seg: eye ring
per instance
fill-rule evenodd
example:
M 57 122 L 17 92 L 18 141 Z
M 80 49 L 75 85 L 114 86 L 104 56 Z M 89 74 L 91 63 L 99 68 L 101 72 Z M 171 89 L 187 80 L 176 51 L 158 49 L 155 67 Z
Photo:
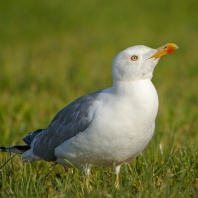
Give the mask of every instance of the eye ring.
M 138 56 L 134 55 L 132 56 L 131 57 L 132 62 L 133 61 L 137 61 L 138 60 Z

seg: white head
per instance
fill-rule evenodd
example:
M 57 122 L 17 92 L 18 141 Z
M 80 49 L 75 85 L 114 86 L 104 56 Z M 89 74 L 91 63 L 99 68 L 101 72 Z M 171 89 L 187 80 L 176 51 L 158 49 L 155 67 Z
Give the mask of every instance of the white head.
M 113 67 L 112 69 L 114 81 L 131 81 L 143 79 L 151 79 L 153 75 L 153 71 L 159 60 L 159 58 L 167 54 L 172 52 L 176 49 L 179 48 L 174 44 L 170 43 L 163 46 L 157 49 L 153 49 L 146 46 L 140 45 L 135 46 L 131 47 L 128 48 L 118 54 L 113 61 Z

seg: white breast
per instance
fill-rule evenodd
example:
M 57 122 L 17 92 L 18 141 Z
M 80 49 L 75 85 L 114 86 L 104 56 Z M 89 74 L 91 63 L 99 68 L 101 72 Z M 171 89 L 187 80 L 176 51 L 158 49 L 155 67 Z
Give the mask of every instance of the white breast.
M 55 153 L 59 158 L 65 158 L 77 166 L 88 163 L 94 166 L 109 166 L 114 163 L 117 164 L 125 162 L 137 156 L 147 145 L 153 135 L 155 124 L 154 124 L 158 108 L 158 97 L 155 89 L 150 80 L 143 80 L 135 82 L 121 82 L 111 88 L 104 90 L 105 94 L 101 94 L 102 103 L 98 102 L 91 108 L 95 110 L 93 114 L 93 119 L 87 130 L 77 135 L 56 148 Z

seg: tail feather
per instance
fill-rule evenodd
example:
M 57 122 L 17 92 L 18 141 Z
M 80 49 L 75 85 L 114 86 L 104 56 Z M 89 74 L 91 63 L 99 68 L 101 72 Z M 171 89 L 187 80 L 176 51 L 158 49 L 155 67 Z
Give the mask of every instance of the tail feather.
M 40 160 L 40 157 L 34 155 L 33 150 L 30 146 L 31 146 L 32 142 L 35 138 L 41 134 L 44 129 L 39 129 L 35 131 L 30 133 L 25 137 L 24 136 L 23 140 L 27 145 L 8 146 L 6 147 L 0 147 L 0 152 L 10 152 L 14 153 L 21 154 L 22 160 L 24 162 L 29 162 L 33 161 Z
M 14 146 L 0 147 L 0 152 L 10 152 L 14 153 L 21 154 L 25 152 L 30 149 L 30 146 L 26 145 L 22 146 L 24 145 L 17 145 L 19 146 Z
M 31 162 L 35 161 L 40 160 L 40 157 L 37 156 L 32 153 L 32 149 L 28 149 L 30 150 L 27 150 L 27 152 L 24 152 L 21 156 L 22 161 L 25 162 Z

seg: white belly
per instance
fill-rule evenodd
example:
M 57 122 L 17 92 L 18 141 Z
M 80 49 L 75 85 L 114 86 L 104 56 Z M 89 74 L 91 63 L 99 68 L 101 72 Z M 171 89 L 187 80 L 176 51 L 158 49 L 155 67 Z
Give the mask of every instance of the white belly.
M 55 155 L 59 158 L 65 159 L 76 166 L 83 166 L 88 163 L 93 166 L 110 166 L 113 164 L 120 164 L 129 161 L 138 155 L 146 146 L 150 140 L 153 134 L 155 126 L 155 122 L 158 106 L 158 100 L 156 91 L 152 84 L 146 84 L 147 88 L 139 86 L 137 90 L 134 89 L 132 93 L 124 96 L 119 94 L 115 96 L 116 93 L 111 93 L 102 104 L 96 104 L 97 108 L 93 116 L 93 119 L 89 127 L 83 132 L 79 133 L 74 137 L 66 141 L 55 149 Z M 67 161 L 64 165 L 68 165 Z

